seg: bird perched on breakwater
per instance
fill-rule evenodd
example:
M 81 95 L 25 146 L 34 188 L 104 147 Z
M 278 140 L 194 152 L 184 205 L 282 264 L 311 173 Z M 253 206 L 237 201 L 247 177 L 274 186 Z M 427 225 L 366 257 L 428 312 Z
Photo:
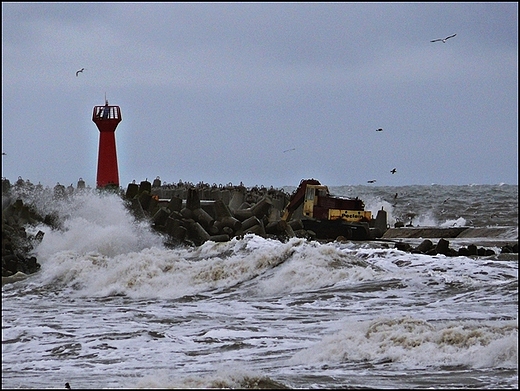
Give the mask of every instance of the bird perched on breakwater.
M 78 76 L 78 74 L 83 72 L 85 69 L 86 68 L 81 68 L 80 70 L 76 71 L 76 76 Z
M 446 43 L 446 39 L 447 40 L 456 36 L 458 34 L 455 34 L 451 35 L 443 39 L 435 39 L 430 41 L 430 42 L 434 42 L 443 41 L 441 42 Z
M 393 168 L 390 172 L 393 174 L 397 173 L 396 172 L 396 168 Z
M 65 388 L 70 390 L 71 388 L 69 383 L 67 381 L 65 384 Z

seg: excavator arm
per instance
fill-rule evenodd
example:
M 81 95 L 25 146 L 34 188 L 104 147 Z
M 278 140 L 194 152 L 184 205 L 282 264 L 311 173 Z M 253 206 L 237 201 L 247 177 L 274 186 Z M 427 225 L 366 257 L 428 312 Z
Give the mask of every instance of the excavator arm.
M 283 212 L 281 219 L 285 221 L 289 221 L 292 215 L 297 208 L 304 202 L 306 189 L 307 189 L 307 185 L 321 185 L 319 181 L 314 179 L 307 179 L 301 181 L 298 187 L 295 191 L 291 196 L 288 203 Z

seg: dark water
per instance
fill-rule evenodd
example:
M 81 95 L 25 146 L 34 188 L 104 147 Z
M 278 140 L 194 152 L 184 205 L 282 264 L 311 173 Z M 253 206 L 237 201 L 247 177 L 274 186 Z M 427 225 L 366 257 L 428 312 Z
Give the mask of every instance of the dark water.
M 360 186 L 352 186 L 330 187 L 331 192 L 340 195 L 359 196 L 368 206 L 382 202 L 391 205 L 392 214 L 394 218 L 408 223 L 411 215 L 414 225 L 446 226 L 454 223 L 474 227 L 501 226 L 518 227 L 518 186 L 508 185 L 459 185 L 455 186 L 435 185 L 423 186 L 402 186 L 398 187 L 386 186 L 382 187 Z

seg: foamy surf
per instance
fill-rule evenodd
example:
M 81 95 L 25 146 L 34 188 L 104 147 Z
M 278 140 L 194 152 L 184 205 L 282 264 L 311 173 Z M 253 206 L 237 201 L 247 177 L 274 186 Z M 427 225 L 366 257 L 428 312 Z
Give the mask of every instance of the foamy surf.
M 428 320 L 410 317 L 388 317 L 371 321 L 353 322 L 347 320 L 341 325 L 341 329 L 325 337 L 314 345 L 295 354 L 289 361 L 295 364 L 318 365 L 325 363 L 370 363 L 377 365 L 391 366 L 397 369 L 423 369 L 437 367 L 485 368 L 490 367 L 516 368 L 518 359 L 517 341 L 518 333 L 518 320 L 506 322 L 482 321 L 475 320 L 463 322 Z

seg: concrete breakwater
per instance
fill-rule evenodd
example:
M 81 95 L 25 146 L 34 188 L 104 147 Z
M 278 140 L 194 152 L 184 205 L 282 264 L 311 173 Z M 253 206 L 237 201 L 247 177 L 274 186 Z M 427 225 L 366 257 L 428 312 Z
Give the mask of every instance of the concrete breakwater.
M 418 246 L 414 246 L 401 240 L 395 243 L 395 248 L 399 250 L 413 253 L 417 253 L 429 255 L 437 255 L 439 254 L 447 256 L 489 256 L 496 255 L 494 250 L 473 244 L 470 244 L 466 246 L 462 246 L 457 250 L 450 247 L 450 241 L 441 237 L 435 245 L 431 239 L 424 239 Z M 518 243 L 512 244 L 514 245 L 508 244 L 502 246 L 500 253 L 518 253 Z
M 209 240 L 218 242 L 227 241 L 234 237 L 249 233 L 253 233 L 263 237 L 284 240 L 293 236 L 312 237 L 312 233 L 305 231 L 300 221 L 287 222 L 281 219 L 281 213 L 291 196 L 280 189 L 260 187 L 247 188 L 242 185 L 235 186 L 231 185 L 221 186 L 200 183 L 195 185 L 182 183 L 175 185 L 161 186 L 156 180 L 153 184 L 144 180 L 140 184 L 132 183 L 128 185 L 125 196 L 129 203 L 129 207 L 137 218 L 149 218 L 154 229 L 166 235 L 166 243 L 172 245 L 186 244 L 191 245 L 199 245 Z
M 483 228 L 463 227 L 448 227 L 444 228 L 432 227 L 401 227 L 399 228 L 390 228 L 383 234 L 383 239 L 400 239 L 394 246 L 399 250 L 426 254 L 431 255 L 441 254 L 449 256 L 485 256 L 494 255 L 496 252 L 484 246 L 497 246 L 501 247 L 501 253 L 518 253 L 518 240 L 514 243 L 506 242 L 502 240 L 492 240 L 509 231 L 510 227 L 487 227 Z M 456 239 L 461 240 L 478 238 L 481 243 L 479 246 L 473 243 L 461 246 L 456 250 L 450 247 L 450 242 L 446 239 Z M 407 239 L 416 239 L 418 238 L 425 238 L 418 246 L 414 247 L 408 243 L 403 241 Z M 439 239 L 436 245 L 431 239 Z
M 199 245 L 208 240 L 219 242 L 227 241 L 236 236 L 253 233 L 263 237 L 284 241 L 291 237 L 298 237 L 315 240 L 317 235 L 312 231 L 303 229 L 302 221 L 298 218 L 287 221 L 281 220 L 281 215 L 291 196 L 282 190 L 253 187 L 248 189 L 243 186 L 220 186 L 201 183 L 196 185 L 181 183 L 177 185 L 161 186 L 160 180 L 156 179 L 153 184 L 147 181 L 129 184 L 125 196 L 130 203 L 130 208 L 138 218 L 150 218 L 154 229 L 166 235 L 168 244 L 174 245 L 183 244 Z M 448 238 L 455 238 L 471 231 L 483 231 L 466 227 L 440 228 L 436 227 L 420 228 L 389 228 L 382 238 L 395 243 L 395 248 L 405 251 L 432 255 L 441 254 L 449 256 L 466 255 L 486 256 L 496 254 L 493 250 L 472 244 L 467 247 L 462 247 L 457 250 L 450 248 Z M 429 239 L 424 240 L 420 245 L 415 247 L 404 242 L 404 238 L 441 238 L 436 245 Z M 502 253 L 518 253 L 518 243 L 502 245 Z M 339 235 L 335 240 L 346 240 Z
M 383 234 L 383 238 L 389 239 L 390 238 L 459 238 L 457 239 L 466 238 L 498 237 L 502 234 L 506 233 L 510 229 L 507 227 L 493 227 L 477 228 L 462 226 L 464 227 L 448 227 L 444 228 L 432 227 L 412 227 L 390 228 Z

